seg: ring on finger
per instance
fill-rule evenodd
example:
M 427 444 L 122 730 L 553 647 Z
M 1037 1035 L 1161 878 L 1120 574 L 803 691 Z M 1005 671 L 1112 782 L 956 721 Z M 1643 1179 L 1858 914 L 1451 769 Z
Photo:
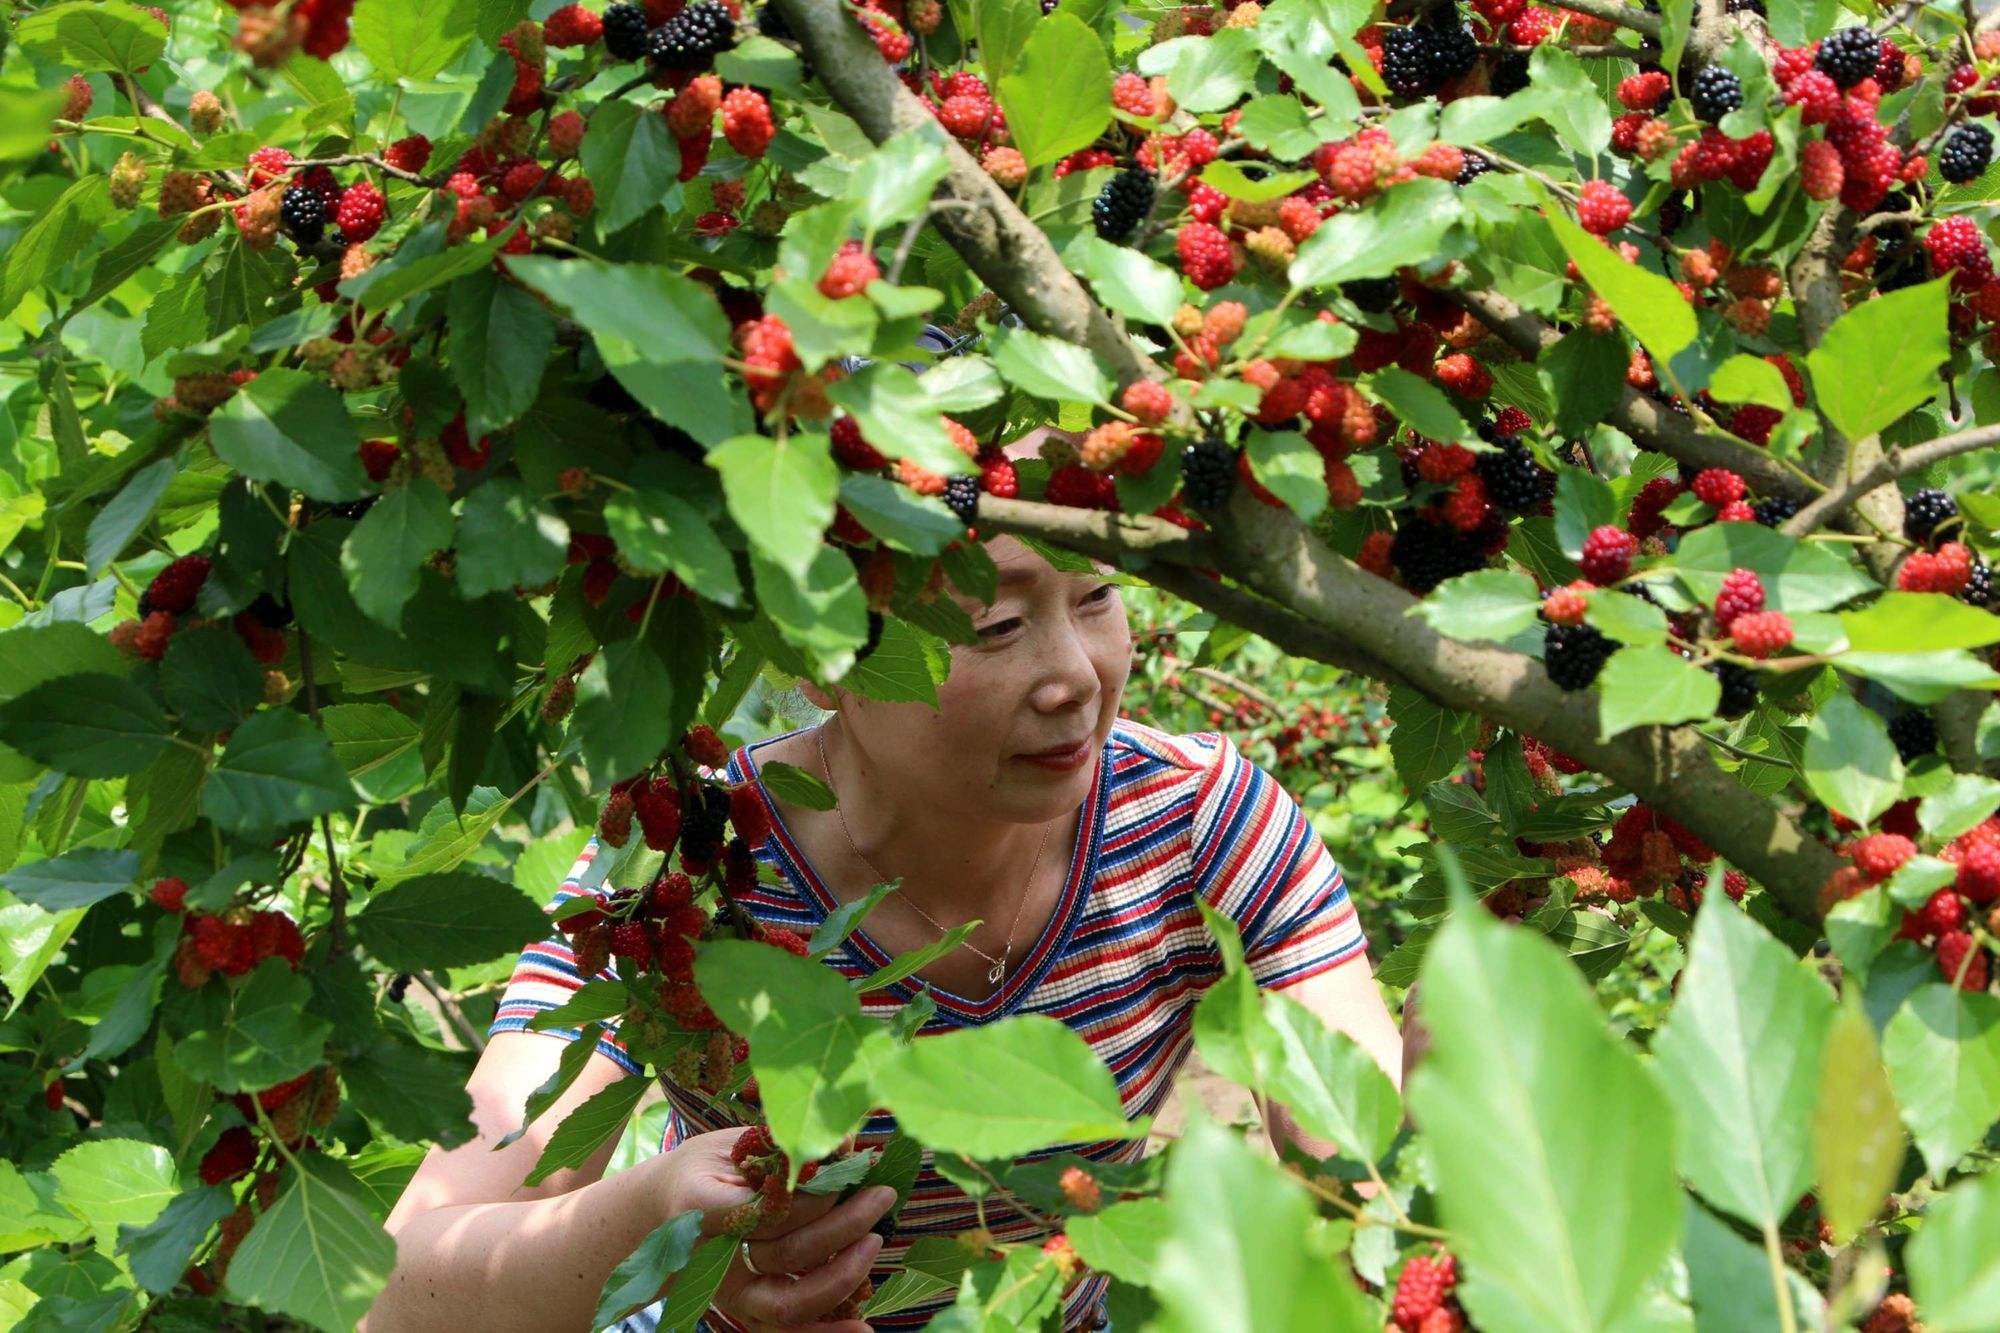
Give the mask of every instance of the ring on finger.
M 739 1256 L 744 1267 L 754 1276 L 766 1276 L 756 1265 L 751 1256 L 750 1242 L 745 1239 L 740 1242 L 739 1249 Z

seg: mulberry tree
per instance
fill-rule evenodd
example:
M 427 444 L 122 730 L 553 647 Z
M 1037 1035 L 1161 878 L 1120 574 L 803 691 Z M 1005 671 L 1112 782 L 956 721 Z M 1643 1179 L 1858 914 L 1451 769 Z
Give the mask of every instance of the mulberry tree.
M 394 1262 L 381 1220 L 427 1145 L 471 1138 L 465 1073 L 513 954 L 551 928 L 542 904 L 592 832 L 602 879 L 555 920 L 587 963 L 617 963 L 545 1024 L 615 1026 L 636 1061 L 733 1109 L 766 1211 L 798 1191 L 909 1184 L 925 1151 L 976 1191 L 1003 1184 L 1053 1237 L 1044 1246 L 932 1237 L 850 1308 L 871 1319 L 954 1293 L 953 1327 L 1039 1329 L 1079 1271 L 1107 1274 L 1120 1329 L 1990 1328 L 2000 1300 L 2000 997 L 2000 670 L 2000 285 L 1990 254 L 2000 23 L 1953 4 L 1843 8 L 1788 0 L 1421 0 L 1121 5 L 1105 0 L 655 0 L 61 2 L 8 5 L 0 78 L 0 1145 L 0 1307 L 26 1327 L 353 1327 Z M 807 939 L 759 928 L 741 908 L 768 816 L 719 772 L 757 700 L 801 678 L 889 701 L 929 702 L 995 571 L 979 539 L 1007 533 L 1069 568 L 1091 557 L 1167 595 L 1212 673 L 1250 640 L 1369 682 L 1393 723 L 1388 753 L 1427 836 L 1376 961 L 1385 986 L 1419 988 L 1428 1051 L 1403 1097 L 1358 1048 L 1253 986 L 1227 922 L 1194 1024 L 1202 1059 L 1339 1152 L 1272 1163 L 1236 1131 L 1199 1119 L 1155 1163 L 1116 1174 L 1044 1149 L 1130 1133 L 1111 1076 L 1072 1032 L 1017 1018 L 916 1050 L 819 964 L 859 912 Z M 676 1218 L 617 1268 L 599 1325 L 667 1292 L 666 1327 L 692 1328 L 755 1208 L 705 1243 Z M 531 1179 L 584 1161 L 620 1130 L 648 1083 L 628 1079 L 565 1120 Z M 958 1061 L 1021 1067 L 1016 1106 L 934 1071 Z M 839 1152 L 870 1107 L 907 1126 L 883 1151 Z M 832 793 L 798 769 L 771 774 L 785 799 L 826 808 Z M 582 1067 L 569 1059 L 521 1113 L 538 1118 Z

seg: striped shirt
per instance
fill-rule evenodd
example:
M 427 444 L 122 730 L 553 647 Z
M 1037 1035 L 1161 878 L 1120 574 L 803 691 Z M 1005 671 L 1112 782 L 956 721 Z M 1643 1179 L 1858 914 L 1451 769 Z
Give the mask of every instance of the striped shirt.
M 1062 895 L 1044 932 L 994 996 L 974 1000 L 929 986 L 937 1008 L 921 1034 L 942 1033 L 1020 1013 L 1054 1017 L 1080 1034 L 1113 1074 L 1128 1117 L 1157 1113 L 1192 1046 L 1192 1006 L 1222 971 L 1218 950 L 1195 905 L 1197 897 L 1238 924 L 1248 966 L 1260 986 L 1279 989 L 1363 955 L 1366 943 L 1337 865 L 1294 802 L 1267 773 L 1218 733 L 1175 736 L 1122 719 L 1105 741 Z M 757 853 L 778 875 L 741 899 L 758 919 L 809 935 L 839 903 L 804 858 L 762 785 L 752 758 L 766 741 L 737 749 L 726 770 L 728 782 L 757 781 L 773 817 L 773 835 Z M 560 1005 L 584 982 L 563 937 L 525 949 L 499 1006 L 492 1032 L 523 1030 L 535 1015 Z M 972 1229 L 978 1221 L 968 1196 L 932 1168 L 928 1155 L 873 1276 L 879 1287 L 913 1240 Z M 672 1109 L 665 1147 L 685 1136 L 727 1127 L 705 1100 L 662 1080 Z M 824 960 L 848 978 L 864 977 L 891 960 L 866 934 L 865 924 Z M 1139 1139 L 1060 1145 L 1033 1157 L 1069 1152 L 1106 1164 L 1137 1161 L 1145 1144 Z M 985 1209 L 991 1231 L 1002 1242 L 1040 1241 L 1047 1235 L 1002 1202 Z M 1106 1291 L 1104 1278 L 1079 1282 L 1066 1301 L 1065 1328 L 1088 1327 Z M 885 1019 L 926 986 L 915 978 L 863 997 L 864 1014 Z M 947 1292 L 936 1301 L 870 1320 L 879 1329 L 922 1328 L 952 1297 Z M 595 887 L 593 838 L 555 896 L 556 903 Z M 879 1146 L 895 1133 L 891 1115 L 870 1116 L 859 1135 L 860 1147 Z M 598 1048 L 630 1073 L 643 1073 L 612 1034 Z M 733 1330 L 738 1325 L 711 1310 L 710 1327 Z M 547 1034 L 577 1039 L 573 1029 Z

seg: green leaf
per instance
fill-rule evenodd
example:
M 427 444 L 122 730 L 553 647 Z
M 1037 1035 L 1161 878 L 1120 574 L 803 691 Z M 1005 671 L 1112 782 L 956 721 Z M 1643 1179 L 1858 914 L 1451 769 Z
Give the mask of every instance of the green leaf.
M 1054 161 L 1075 150 L 1089 145 L 1110 124 L 1112 69 L 1099 37 L 1072 15 L 1059 12 L 1041 19 L 1021 49 L 1011 71 L 1000 78 L 995 91 L 1014 141 L 1031 169 Z
M 872 1105 L 861 1056 L 864 1039 L 881 1029 L 863 1020 L 857 997 L 843 978 L 825 966 L 758 942 L 713 939 L 700 945 L 694 973 L 698 986 L 723 1022 L 750 1042 L 750 1058 L 773 1137 L 795 1164 L 811 1161 L 837 1147 Z
M 0 875 L 0 886 L 22 901 L 54 913 L 85 907 L 133 888 L 140 871 L 139 857 L 135 852 L 98 848 L 73 850 L 58 857 L 30 862 Z
M 1228 197 L 1250 203 L 1260 203 L 1279 199 L 1313 180 L 1316 174 L 1310 171 L 1273 172 L 1254 179 L 1231 159 L 1216 159 L 1202 169 L 1200 180 Z
M 1964 993 L 1942 982 L 1921 986 L 1908 997 L 1882 1034 L 1882 1055 L 1906 1125 L 1934 1178 L 1942 1179 L 1964 1154 L 1977 1146 L 2000 1115 L 2000 998 L 1984 993 Z
M 1946 316 L 1948 276 L 1927 283 L 1877 296 L 1853 306 L 1830 326 L 1820 344 L 1807 354 L 1806 363 L 1818 407 L 1835 428 L 1852 440 L 1880 431 L 1937 394 L 1939 370 L 1951 354 Z
M 742 587 L 733 558 L 699 508 L 671 490 L 674 480 L 647 466 L 653 460 L 642 460 L 627 490 L 616 491 L 604 504 L 607 533 L 616 543 L 621 563 L 642 574 L 672 573 L 705 598 L 731 608 L 742 605 Z
M 1267 1090 L 1311 1134 L 1337 1144 L 1344 1155 L 1372 1162 L 1387 1152 L 1403 1117 L 1398 1090 L 1372 1056 L 1345 1034 L 1329 1028 L 1324 1020 L 1280 991 L 1266 997 L 1263 1014 L 1276 1038 L 1278 1055 Z
M 1363 208 L 1341 212 L 1326 220 L 1301 247 L 1288 270 L 1288 281 L 1295 288 L 1324 288 L 1333 284 L 1393 274 L 1396 269 L 1433 259 L 1443 247 L 1445 237 L 1460 223 L 1463 213 L 1457 190 L 1448 182 L 1424 178 L 1394 187 Z
M 205 1025 L 183 1038 L 174 1050 L 185 1072 L 225 1093 L 260 1090 L 306 1072 L 321 1062 L 332 1025 L 312 1013 L 312 985 L 282 958 L 267 958 L 226 998 L 203 994 L 214 1010 L 205 1014 Z
M 697 1208 L 679 1214 L 652 1231 L 629 1256 L 619 1262 L 604 1284 L 592 1322 L 592 1328 L 603 1328 L 615 1323 L 637 1308 L 652 1303 L 669 1278 L 684 1269 L 701 1238 L 702 1214 Z
M 1069 1216 L 1064 1227 L 1079 1255 L 1090 1268 L 1136 1285 L 1153 1286 L 1157 1270 L 1159 1251 L 1171 1233 L 1174 1218 L 1165 1199 L 1144 1196 L 1112 1204 L 1095 1213 Z
M 1329 1232 L 1316 1226 L 1315 1206 L 1303 1187 L 1233 1133 L 1202 1116 L 1192 1122 L 1168 1161 L 1164 1194 L 1169 1230 L 1160 1240 L 1151 1278 L 1174 1328 L 1220 1333 L 1374 1333 L 1382 1317 L 1355 1289 Z
M 925 209 L 936 186 L 950 168 L 945 146 L 949 138 L 934 119 L 927 118 L 922 124 L 892 136 L 851 171 L 842 196 L 856 204 L 855 217 L 867 231 L 876 232 L 906 221 Z
M 1132 319 L 1160 325 L 1169 324 L 1181 303 L 1183 286 L 1180 276 L 1161 263 L 1128 246 L 1115 245 L 1091 234 L 1069 248 L 1068 255 L 1080 274 L 1089 279 L 1094 293 L 1108 307 Z
M 1190 112 L 1221 111 L 1233 105 L 1252 88 L 1260 60 L 1256 34 L 1245 29 L 1223 28 L 1207 38 L 1187 41 L 1175 48 L 1175 60 L 1168 72 L 1168 90 L 1179 107 Z
M 84 71 L 116 71 L 131 74 L 157 60 L 166 48 L 167 27 L 138 6 L 119 0 L 75 0 L 39 11 L 20 20 L 18 34 L 22 46 Z
M 1445 1221 L 1465 1265 L 1462 1298 L 1483 1329 L 1589 1330 L 1615 1326 L 1635 1311 L 1647 1283 L 1674 1248 L 1681 1219 L 1671 1135 L 1660 1132 L 1673 1114 L 1667 1097 L 1630 1047 L 1607 1032 L 1596 999 L 1556 948 L 1534 932 L 1509 929 L 1474 907 L 1456 910 L 1428 947 L 1420 983 L 1433 1046 L 1407 1092 L 1430 1149 Z
M 1324 510 L 1328 500 L 1324 459 L 1313 445 L 1298 431 L 1274 431 L 1254 428 L 1248 433 L 1246 447 L 1255 479 L 1276 495 L 1303 521 L 1310 522 Z
M 1460 640 L 1505 642 L 1536 623 L 1542 603 L 1533 579 L 1517 570 L 1488 569 L 1454 577 L 1438 585 L 1431 594 L 1411 608 L 1412 614 L 1419 614 L 1439 632 Z M 1397 730 L 1403 726 L 1399 716 Z
M 1696 1333 L 1719 1330 L 1780 1328 L 1783 1323 L 1777 1304 L 1771 1262 L 1762 1248 L 1741 1238 L 1736 1231 L 1690 1198 L 1687 1202 L 1684 1250 L 1688 1271 L 1689 1299 L 1694 1311 Z M 1824 1301 L 1809 1282 L 1787 1269 L 1785 1276 L 1793 1308 L 1801 1327 L 1820 1327 Z
M 1906 1141 L 1893 1093 L 1877 1050 L 1873 1027 L 1856 1002 L 1842 1005 L 1827 1036 L 1811 1126 L 1818 1202 L 1836 1243 L 1845 1244 L 1876 1217 L 1896 1181 L 1905 1153 Z
M 823 811 L 835 808 L 836 802 L 833 791 L 814 774 L 795 766 L 778 761 L 768 761 L 759 766 L 759 776 L 772 793 L 788 803 Z
M 697 1328 L 697 1320 L 709 1309 L 722 1281 L 737 1257 L 739 1235 L 726 1233 L 704 1239 L 688 1261 L 666 1296 L 658 1328 L 679 1333 Z
M 57 1158 L 49 1170 L 57 1186 L 56 1199 L 87 1226 L 97 1247 L 107 1255 L 115 1253 L 121 1226 L 143 1227 L 155 1220 L 179 1192 L 171 1153 L 158 1145 L 125 1138 L 106 1138 L 76 1144 Z
M 363 0 L 355 9 L 352 24 L 352 45 L 371 61 L 377 74 L 386 82 L 422 83 L 435 77 L 453 63 L 475 35 L 463 3 L 447 4 L 428 11 L 389 0 Z
M 1624 647 L 1612 655 L 1595 683 L 1601 697 L 1600 714 L 1601 739 L 1606 740 L 1638 726 L 1703 720 L 1714 716 L 1720 697 L 1720 684 L 1716 676 L 1662 645 Z
M 956 515 L 936 497 L 921 496 L 883 477 L 851 472 L 840 479 L 838 501 L 868 530 L 890 546 L 913 555 L 938 556 L 946 546 L 963 538 L 966 528 Z
M 859 659 L 843 678 L 843 687 L 865 697 L 884 702 L 919 702 L 937 708 L 937 687 L 950 671 L 949 646 L 940 639 L 921 630 L 900 619 L 886 619 L 878 644 L 865 658 Z
M 433 480 L 418 477 L 385 493 L 360 519 L 341 548 L 340 564 L 355 603 L 371 618 L 391 628 L 399 625 L 404 607 L 418 589 L 418 573 L 434 553 L 451 545 L 453 528 L 449 501 Z
M 1726 575 L 1736 567 L 1748 567 L 1760 575 L 1766 591 L 1766 607 L 1793 615 L 1829 609 L 1864 593 L 1879 590 L 1879 585 L 1847 560 L 1827 550 L 1824 543 L 1800 542 L 1755 523 L 1716 523 L 1686 533 L 1664 564 L 1678 574 L 1696 601 L 1712 605 Z
M 564 568 L 569 541 L 569 527 L 548 504 L 530 494 L 521 480 L 497 475 L 466 497 L 458 523 L 456 578 L 461 596 L 470 599 L 519 587 L 537 588 L 557 578 Z
M 285 710 L 268 710 L 257 713 L 234 731 L 202 790 L 202 811 L 231 833 L 246 834 L 288 827 L 322 814 L 351 809 L 357 800 L 352 784 L 325 737 L 303 714 Z
M 909 458 L 932 471 L 946 474 L 972 472 L 973 466 L 947 434 L 939 405 L 925 383 L 901 364 L 877 362 L 829 387 L 829 399 L 853 415 L 869 442 L 890 458 Z
M 447 345 L 455 381 L 465 396 L 468 433 L 475 438 L 514 422 L 534 403 L 554 340 L 555 324 L 546 307 L 534 295 L 487 267 L 457 280 L 450 289 L 447 316 Z
M 1938 840 L 1951 840 L 1975 827 L 2000 807 L 2000 782 L 1973 774 L 1954 775 L 1950 786 L 1923 798 L 1918 807 L 1919 824 L 1925 833 Z
M 795 580 L 784 570 L 752 552 L 753 580 L 762 611 L 787 641 L 815 656 L 829 678 L 842 676 L 852 663 L 854 653 L 865 644 L 867 633 L 867 607 L 852 562 L 831 545 L 822 543 L 815 551 L 804 578 Z
M 281 367 L 267 370 L 242 387 L 209 418 L 209 436 L 218 458 L 253 480 L 275 482 L 325 501 L 356 500 L 370 491 L 358 454 L 360 441 L 340 395 L 320 379 L 301 371 Z
M 68 186 L 27 228 L 10 241 L 0 273 L 0 318 L 11 314 L 27 294 L 40 286 L 59 265 L 81 249 L 92 217 L 100 216 L 108 200 L 107 178 L 100 174 L 85 175 Z M 67 382 L 60 368 L 52 361 L 47 368 L 67 402 Z M 77 8 L 93 7 L 78 3 Z
M 1543 351 L 1535 362 L 1538 375 L 1555 405 L 1554 429 L 1562 435 L 1583 435 L 1622 398 L 1628 353 L 1624 340 L 1578 328 L 1563 337 L 1561 341 Z
M 123 1254 L 140 1286 L 151 1292 L 162 1295 L 179 1285 L 197 1247 L 206 1239 L 212 1227 L 234 1211 L 236 1203 L 228 1189 L 205 1185 L 175 1196 L 154 1220 L 144 1225 L 122 1224 L 118 1227 L 118 1251 Z
M 357 938 L 383 965 L 397 971 L 468 966 L 507 956 L 548 933 L 548 925 L 539 904 L 511 884 L 482 874 L 461 871 L 412 877 L 374 895 L 352 921 Z
M 1681 1171 L 1710 1203 L 1755 1227 L 1776 1229 L 1811 1181 L 1808 1115 L 1816 1093 L 1820 1054 L 1835 1013 L 1831 993 L 1809 968 L 1733 905 L 1715 895 L 1701 909 L 1673 1010 L 1652 1044 L 1657 1066 L 1678 1113 Z
M 1540 114 L 1555 129 L 1563 144 L 1587 160 L 1603 152 L 1610 144 L 1612 128 L 1611 115 L 1594 79 L 1576 54 L 1551 44 L 1540 44 L 1532 52 L 1528 74 L 1530 88 L 1539 94 Z
M 1712 374 L 1708 387 L 1712 396 L 1724 402 L 1757 404 L 1781 411 L 1791 411 L 1793 404 L 1790 388 L 1778 368 L 1760 356 L 1741 353 L 1728 357 Z
M 367 1311 L 387 1279 L 396 1255 L 396 1244 L 375 1219 L 365 1190 L 346 1168 L 322 1154 L 307 1154 L 293 1167 L 289 1187 L 258 1220 L 229 1263 L 226 1283 L 228 1293 L 237 1300 L 298 1319 L 330 1333 L 352 1329 Z
M 1021 51 L 1044 17 L 1038 0 L 980 0 L 975 9 L 979 50 L 989 84 L 996 84 L 1013 69 Z
M 648 1079 L 627 1077 L 600 1089 L 570 1113 L 551 1135 L 536 1164 L 522 1183 L 531 1187 L 540 1183 L 556 1171 L 580 1166 L 625 1126 L 637 1104 L 651 1085 Z
M 1088 350 L 1073 343 L 1023 330 L 996 327 L 988 343 L 995 367 L 1010 385 L 1021 392 L 1055 402 L 1086 402 L 1100 404 L 1108 402 L 1112 384 Z
M 721 476 L 728 511 L 749 538 L 754 548 L 794 578 L 801 578 L 825 547 L 821 536 L 832 521 L 839 476 L 826 437 L 794 434 L 783 442 L 761 435 L 738 435 L 709 452 L 706 460 Z
M 758 34 L 749 37 L 730 50 L 718 53 L 715 63 L 716 72 L 729 84 L 745 84 L 802 98 L 805 92 L 804 75 L 800 58 L 795 52 L 769 37 Z
M 953 1151 L 981 1160 L 1015 1157 L 1050 1145 L 1100 1139 L 1129 1139 L 1144 1134 L 1144 1123 L 1127 1120 L 1113 1078 L 1079 1035 L 1057 1021 L 1038 1015 L 1020 1015 L 982 1026 L 929 1037 L 899 1048 L 883 1059 L 871 1082 L 876 1096 L 896 1114 L 899 1124 L 933 1150 Z
M 1620 320 L 1639 340 L 1658 366 L 1667 367 L 1678 353 L 1696 339 L 1696 323 L 1693 311 L 1670 280 L 1625 260 L 1571 220 L 1563 209 L 1552 204 L 1544 209 L 1545 218 L 1590 289 L 1607 302 Z
M 1828 806 L 1861 823 L 1869 824 L 1901 796 L 1905 770 L 1881 717 L 1844 693 L 1835 693 L 1807 723 L 1801 773 L 1812 793 Z
M 417 723 L 387 704 L 339 704 L 321 709 L 321 724 L 336 755 L 366 802 L 379 803 L 400 797 L 422 783 L 424 772 L 418 746 L 420 731 Z
M 597 187 L 600 226 L 606 235 L 620 231 L 657 206 L 676 207 L 681 189 L 677 178 L 681 165 L 678 147 L 664 117 L 633 101 L 606 101 L 594 111 L 580 149 L 582 169 Z M 575 261 L 556 261 L 564 271 L 575 266 Z
M 412 296 L 437 288 L 492 264 L 507 236 L 503 231 L 479 242 L 469 240 L 446 248 L 442 222 L 413 233 L 394 254 L 363 273 L 340 283 L 338 293 L 372 310 L 385 309 Z M 226 327 L 232 322 L 211 312 L 211 323 L 217 327 Z M 258 252 L 244 250 L 243 255 L 261 257 Z
M 629 640 L 607 646 L 578 677 L 576 706 L 570 729 L 579 739 L 594 782 L 603 785 L 628 777 L 654 760 L 671 740 L 676 697 L 683 693 L 671 667 L 647 641 Z M 692 702 L 682 698 L 683 710 Z
M 87 672 L 44 681 L 0 705 L 0 741 L 60 772 L 80 777 L 115 777 L 137 772 L 152 762 L 169 743 L 168 720 L 149 695 L 133 683 L 116 676 Z
M 93 578 L 100 576 L 145 525 L 179 469 L 173 458 L 162 458 L 138 470 L 92 520 L 87 531 L 85 547 L 86 572 Z
M 1961 1180 L 1928 1209 L 1922 1225 L 1909 1242 L 1906 1253 L 1912 1291 L 1919 1303 L 1924 1328 L 1932 1333 L 1991 1333 L 1993 1311 L 2000 1306 L 2000 1248 L 1992 1240 L 2000 1231 L 2000 1173 L 1988 1172 Z
M 472 1101 L 465 1087 L 471 1058 L 451 1059 L 441 1052 L 383 1032 L 372 1043 L 344 1060 L 340 1070 L 352 1103 L 372 1126 L 405 1141 L 431 1143 L 449 1149 L 470 1141 L 476 1133 L 471 1121 Z
M 883 990 L 911 976 L 960 947 L 980 922 L 976 919 L 955 927 L 942 936 L 919 948 L 897 955 L 892 961 L 866 976 L 854 979 L 852 985 L 857 995 L 864 995 Z
M 69 940 L 85 913 L 85 909 L 74 909 L 60 913 L 50 913 L 31 905 L 14 903 L 0 906 L 0 982 L 4 982 L 11 996 L 6 1014 L 11 1015 L 28 996 L 30 989 Z
M 1410 791 L 1419 791 L 1458 768 L 1476 739 L 1477 719 L 1460 710 L 1443 708 L 1405 686 L 1391 686 L 1388 713 L 1397 720 L 1388 740 L 1396 773 Z
M 265 668 L 252 657 L 238 634 L 214 625 L 180 630 L 170 640 L 160 668 L 161 693 L 184 729 L 216 733 L 235 727 L 254 712 L 264 700 Z M 205 765 L 205 755 L 195 759 Z
M 1839 619 L 1852 651 L 1904 654 L 1934 653 L 1963 648 L 1979 648 L 2000 641 L 2000 617 L 1944 594 L 1890 590 L 1863 610 L 1840 613 Z
M 1474 433 L 1444 393 L 1429 381 L 1421 379 L 1402 368 L 1392 366 L 1377 372 L 1366 381 L 1367 387 L 1393 410 L 1402 421 L 1417 433 L 1444 442 L 1456 442 L 1474 438 Z

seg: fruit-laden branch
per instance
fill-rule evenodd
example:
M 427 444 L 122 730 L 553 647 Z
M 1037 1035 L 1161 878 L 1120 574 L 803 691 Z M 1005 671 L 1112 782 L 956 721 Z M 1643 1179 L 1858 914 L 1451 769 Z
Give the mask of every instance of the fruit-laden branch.
M 1909 447 L 1893 447 L 1878 456 L 1872 466 L 1851 480 L 1813 500 L 1780 527 L 1788 536 L 1803 537 L 1825 524 L 1831 516 L 1866 493 L 1906 475 L 1920 471 L 1945 458 L 2000 444 L 2000 426 L 1986 426 L 1963 431 Z
M 1045 233 L 1022 213 L 989 174 L 955 140 L 944 143 L 949 167 L 933 198 L 972 206 L 940 209 L 934 220 L 939 231 L 967 262 L 971 269 L 1036 331 L 1083 345 L 1105 362 L 1120 385 L 1142 378 L 1163 378 L 1162 372 L 1132 344 L 1105 312 L 1067 272 Z M 935 119 L 893 73 L 870 39 L 837 0 L 771 0 L 809 56 L 817 77 L 845 112 L 879 145 L 901 132 L 935 125 Z M 1051 272 L 1064 275 L 1064 282 L 1048 281 Z
M 1662 31 L 1661 16 L 1616 0 L 1552 0 L 1551 7 L 1591 16 L 1640 33 L 1656 40 Z M 1387 7 L 1386 13 L 1391 19 L 1440 8 L 1435 0 L 1396 0 Z
M 1267 611 L 1244 594 L 1230 605 L 1280 631 L 1303 652 L 1326 646 L 1335 664 L 1368 662 L 1369 674 L 1407 683 L 1444 706 L 1484 715 L 1545 740 L 1614 779 L 1681 822 L 1770 889 L 1788 912 L 1807 920 L 1816 918 L 1818 890 L 1842 861 L 1768 801 L 1754 796 L 1715 766 L 1700 735 L 1691 728 L 1643 727 L 1600 741 L 1590 694 L 1566 695 L 1531 658 L 1495 647 L 1453 641 L 1410 614 L 1416 599 L 1326 548 L 1289 514 L 1269 508 L 1240 491 L 1209 541 L 1222 552 L 1221 568 L 1276 606 Z M 992 216 L 957 208 L 939 215 L 945 238 L 1032 326 L 1088 345 L 1134 376 L 1157 370 L 1124 341 L 1034 224 L 966 156 L 957 149 L 940 194 L 983 205 Z M 877 144 L 928 117 L 834 0 L 774 0 L 834 98 Z M 1140 543 L 1153 559 L 1183 557 L 1200 548 L 1187 536 L 1158 531 L 1174 526 L 1150 517 L 1080 518 L 1055 506 L 983 502 L 986 524 L 1112 554 Z M 1228 590 L 1202 576 L 1167 577 L 1219 610 Z M 1281 611 L 1323 631 L 1323 638 L 1275 617 Z
M 1789 914 L 1810 922 L 1818 917 L 1818 890 L 1843 861 L 1767 799 L 1754 796 L 1715 764 L 1706 742 L 1692 727 L 1638 727 L 1607 741 L 1599 738 L 1595 691 L 1562 692 L 1533 658 L 1495 646 L 1451 639 L 1414 614 L 1418 599 L 1334 553 L 1294 519 L 1239 493 L 1214 539 L 1225 568 L 1246 586 L 1235 588 L 1170 562 L 1200 548 L 1163 539 L 1141 546 L 1134 539 L 1149 526 L 1172 527 L 1163 520 L 1127 516 L 1117 521 L 1124 538 L 1113 542 L 1056 506 L 981 498 L 981 526 L 1036 537 L 1107 557 L 1144 550 L 1156 559 L 1140 571 L 1149 581 L 1265 637 L 1276 647 L 1413 689 L 1443 706 L 1482 715 L 1548 743 L 1637 794 L 1647 804 L 1675 818 L 1770 890 Z
M 1641 444 L 1697 468 L 1719 467 L 1734 471 L 1763 495 L 1784 496 L 1803 501 L 1814 493 L 1766 451 L 1727 437 L 1703 432 L 1684 417 L 1627 386 L 1604 419 Z M 1562 336 L 1546 321 L 1499 292 L 1473 287 L 1439 288 L 1441 294 L 1475 316 L 1520 355 L 1533 360 Z

